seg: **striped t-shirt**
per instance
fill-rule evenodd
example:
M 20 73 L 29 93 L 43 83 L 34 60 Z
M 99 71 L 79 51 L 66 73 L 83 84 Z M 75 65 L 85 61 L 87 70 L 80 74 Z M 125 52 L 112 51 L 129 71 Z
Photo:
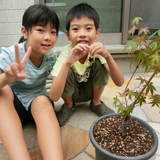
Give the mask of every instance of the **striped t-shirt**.
M 51 49 L 47 55 L 46 53 L 43 57 L 43 60 L 39 68 L 36 67 L 29 59 L 27 63 L 24 71 L 27 76 L 27 79 L 20 81 L 16 81 L 8 85 L 13 89 L 13 90 L 22 103 L 28 111 L 28 108 L 32 100 L 36 97 L 40 95 L 48 95 L 48 92 L 47 92 L 45 87 L 46 83 L 46 79 L 53 67 L 56 61 L 57 57 L 57 52 L 52 49 Z M 5 68 L 15 61 L 15 51 L 14 46 L 13 46 L 6 48 L 7 47 L 2 47 L 2 51 L 0 54 L 0 69 L 5 70 Z M 20 59 L 22 60 L 26 52 L 25 47 L 25 43 L 27 42 L 25 42 L 18 44 L 18 45 L 20 53 Z

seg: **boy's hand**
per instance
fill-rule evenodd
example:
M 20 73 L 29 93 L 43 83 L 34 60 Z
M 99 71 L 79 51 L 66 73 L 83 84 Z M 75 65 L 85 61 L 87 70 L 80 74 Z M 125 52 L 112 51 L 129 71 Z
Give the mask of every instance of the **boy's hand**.
M 100 55 L 106 59 L 107 59 L 110 54 L 107 50 L 102 43 L 98 42 L 91 44 L 90 47 L 90 55 L 93 56 L 96 54 Z
M 30 56 L 31 52 L 31 47 L 28 47 L 27 51 L 25 55 L 22 60 L 21 62 L 20 60 L 20 56 L 19 49 L 17 44 L 14 45 L 15 49 L 15 62 L 10 65 L 10 66 L 5 69 L 5 77 L 8 83 L 10 83 L 16 81 L 22 80 L 27 78 L 26 74 L 24 72 L 25 67 L 28 60 Z
M 77 45 L 73 48 L 72 49 L 69 54 L 68 59 L 67 57 L 67 62 L 71 65 L 76 61 L 83 57 L 85 54 L 89 52 L 90 48 L 87 44 L 79 44 Z

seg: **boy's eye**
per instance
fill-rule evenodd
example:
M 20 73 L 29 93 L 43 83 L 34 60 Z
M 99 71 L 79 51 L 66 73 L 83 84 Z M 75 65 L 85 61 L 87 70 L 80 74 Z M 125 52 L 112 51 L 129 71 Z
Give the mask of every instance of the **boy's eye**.
M 56 34 L 58 32 L 54 31 L 51 31 L 52 34 Z
M 74 28 L 71 30 L 73 30 L 77 31 L 78 29 L 79 28 Z
M 91 27 L 87 27 L 87 30 L 91 30 L 92 28 Z
M 52 30 L 51 31 L 52 34 L 56 34 L 57 33 L 56 29 Z
M 43 30 L 42 29 L 38 29 L 39 32 L 43 32 Z

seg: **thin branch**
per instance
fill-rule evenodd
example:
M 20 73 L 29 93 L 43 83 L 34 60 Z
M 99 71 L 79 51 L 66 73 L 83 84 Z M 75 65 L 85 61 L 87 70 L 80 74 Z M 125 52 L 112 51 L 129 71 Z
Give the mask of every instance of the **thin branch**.
M 152 79 L 157 73 L 155 70 L 154 72 L 148 81 L 147 80 L 146 86 L 145 84 L 143 88 L 136 98 L 133 104 L 134 107 L 138 99 L 147 86 L 151 81 Z

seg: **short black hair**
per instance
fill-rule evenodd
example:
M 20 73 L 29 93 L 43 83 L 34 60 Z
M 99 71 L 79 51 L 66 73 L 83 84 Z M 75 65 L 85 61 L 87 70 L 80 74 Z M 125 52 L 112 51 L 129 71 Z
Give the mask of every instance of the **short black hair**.
M 32 28 L 32 26 L 36 25 L 41 22 L 45 25 L 49 22 L 51 23 L 56 30 L 57 31 L 57 35 L 58 35 L 59 27 L 60 23 L 57 15 L 52 9 L 46 6 L 39 4 L 35 4 L 37 5 L 33 5 L 28 8 L 25 12 L 23 16 L 22 22 L 22 26 L 24 26 L 27 31 L 31 30 Z
M 22 26 L 24 26 L 26 30 L 26 31 L 30 31 L 31 30 L 33 26 L 37 25 L 39 23 L 43 23 L 41 24 L 47 25 L 49 21 L 50 23 L 53 27 L 54 28 L 56 29 L 56 33 L 58 37 L 58 35 L 59 27 L 60 23 L 57 15 L 52 9 L 46 6 L 40 4 L 37 4 L 30 6 L 24 13 L 22 20 Z M 20 43 L 26 41 L 26 39 L 22 36 L 19 41 L 18 43 Z
M 69 31 L 70 26 L 70 22 L 75 18 L 79 19 L 84 16 L 88 17 L 89 18 L 94 20 L 94 25 L 95 23 L 96 30 L 99 29 L 99 23 L 100 21 L 99 16 L 95 9 L 91 6 L 86 3 L 81 3 L 77 5 L 72 8 L 71 8 L 66 17 L 65 22 L 65 26 L 67 31 Z

